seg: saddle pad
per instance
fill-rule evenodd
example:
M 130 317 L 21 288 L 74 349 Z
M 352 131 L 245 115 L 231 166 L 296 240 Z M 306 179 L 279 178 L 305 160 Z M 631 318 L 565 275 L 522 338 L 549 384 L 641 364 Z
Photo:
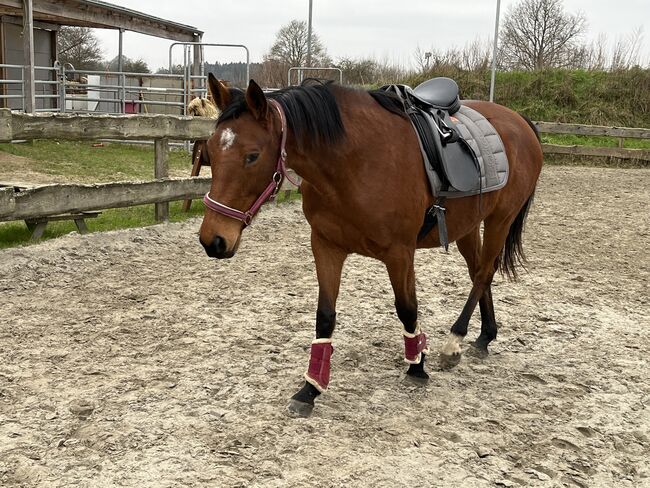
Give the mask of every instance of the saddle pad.
M 451 116 L 451 120 L 462 138 L 465 139 L 476 155 L 479 163 L 481 179 L 475 188 L 459 190 L 453 187 L 446 191 L 441 191 L 441 182 L 437 174 L 428 166 L 427 173 L 434 196 L 443 196 L 451 198 L 469 196 L 501 189 L 507 183 L 509 166 L 504 147 L 500 137 L 495 128 L 478 112 L 462 104 L 459 110 Z M 449 166 L 453 165 L 453 160 L 449 160 Z M 475 167 L 470 170 L 476 171 Z

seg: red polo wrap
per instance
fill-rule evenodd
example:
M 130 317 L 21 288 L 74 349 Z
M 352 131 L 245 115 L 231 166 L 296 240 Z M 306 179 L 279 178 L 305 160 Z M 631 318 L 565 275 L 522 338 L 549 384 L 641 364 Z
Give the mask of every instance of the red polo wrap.
M 323 390 L 327 389 L 330 378 L 330 359 L 333 352 L 333 347 L 331 343 L 312 343 L 309 366 L 306 375 L 312 380 Z
M 419 354 L 423 351 L 427 349 L 427 338 L 426 333 L 422 332 L 414 337 L 410 337 L 404 336 L 405 350 L 405 356 L 406 360 L 413 362 L 417 360 Z

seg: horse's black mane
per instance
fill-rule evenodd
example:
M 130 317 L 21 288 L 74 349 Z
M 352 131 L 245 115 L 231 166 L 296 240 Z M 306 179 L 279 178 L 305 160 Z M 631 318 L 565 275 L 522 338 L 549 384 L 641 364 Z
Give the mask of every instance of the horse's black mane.
M 331 147 L 343 141 L 345 137 L 345 131 L 334 91 L 341 88 L 329 81 L 308 78 L 299 86 L 292 86 L 266 94 L 267 98 L 276 100 L 283 107 L 287 120 L 287 125 L 294 135 L 299 149 L 325 147 Z M 236 89 L 230 89 L 231 101 L 218 118 L 217 124 L 236 118 L 248 110 L 243 91 Z M 401 116 L 405 116 L 404 109 L 401 101 L 393 94 L 378 90 L 368 92 L 384 109 Z

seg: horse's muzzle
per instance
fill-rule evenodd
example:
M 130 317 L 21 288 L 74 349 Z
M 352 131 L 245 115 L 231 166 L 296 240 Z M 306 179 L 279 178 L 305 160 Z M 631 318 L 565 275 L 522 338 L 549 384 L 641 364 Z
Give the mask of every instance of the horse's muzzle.
M 233 257 L 235 253 L 234 249 L 229 251 L 227 248 L 226 240 L 219 236 L 215 236 L 210 244 L 205 244 L 200 238 L 200 241 L 206 252 L 208 256 L 212 258 L 223 259 L 227 259 Z

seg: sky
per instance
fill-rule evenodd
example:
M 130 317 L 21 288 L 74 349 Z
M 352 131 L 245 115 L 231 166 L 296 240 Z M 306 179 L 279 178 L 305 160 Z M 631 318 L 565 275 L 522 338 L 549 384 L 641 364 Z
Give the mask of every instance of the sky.
M 450 47 L 461 47 L 477 38 L 487 42 L 493 35 L 497 0 L 313 0 L 313 27 L 334 59 L 370 57 L 408 67 L 414 63 L 414 52 L 419 46 L 424 52 L 433 48 L 444 50 Z M 176 22 L 193 26 L 204 32 L 203 42 L 243 44 L 249 48 L 252 61 L 260 61 L 271 45 L 278 30 L 293 19 L 307 20 L 309 0 L 263 1 L 259 0 L 114 0 L 108 0 L 112 3 Z M 642 62 L 650 65 L 650 0 L 564 0 L 565 11 L 570 13 L 581 12 L 587 17 L 588 30 L 584 40 L 589 41 L 604 33 L 610 42 L 630 35 L 635 28 L 643 29 L 642 50 Z M 152 70 L 168 65 L 170 41 L 149 36 L 126 32 L 124 36 L 124 54 L 130 58 L 145 60 Z M 244 50 L 223 48 L 206 48 L 206 61 L 213 62 L 245 61 Z M 118 33 L 110 30 L 96 30 L 104 48 L 105 57 L 111 59 L 118 54 Z M 517 0 L 501 0 L 501 19 L 508 8 Z M 182 62 L 182 49 L 176 48 L 174 62 Z

